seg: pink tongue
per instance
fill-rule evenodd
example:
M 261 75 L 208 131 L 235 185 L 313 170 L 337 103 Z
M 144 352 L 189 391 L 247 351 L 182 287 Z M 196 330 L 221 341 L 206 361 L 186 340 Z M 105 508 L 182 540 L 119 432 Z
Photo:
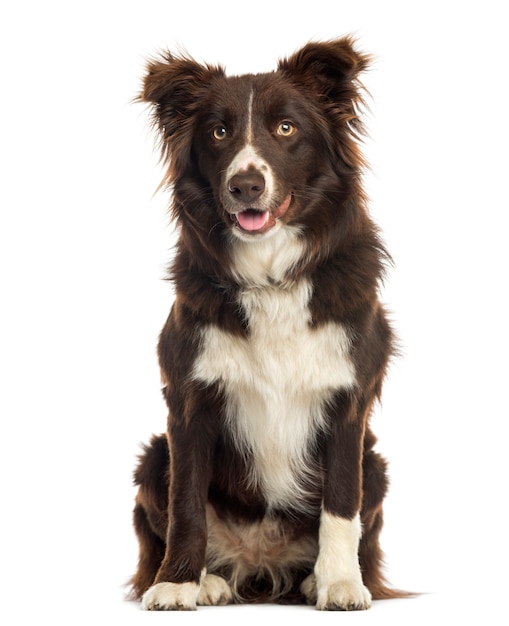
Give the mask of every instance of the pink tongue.
M 269 211 L 262 212 L 250 209 L 237 214 L 238 223 L 244 230 L 249 231 L 254 231 L 262 229 L 266 224 L 268 220 L 269 216 Z

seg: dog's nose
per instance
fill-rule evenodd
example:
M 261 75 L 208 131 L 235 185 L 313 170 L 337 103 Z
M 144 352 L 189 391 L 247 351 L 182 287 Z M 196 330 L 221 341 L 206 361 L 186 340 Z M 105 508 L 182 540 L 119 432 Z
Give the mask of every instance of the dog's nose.
M 262 175 L 256 172 L 246 172 L 234 175 L 230 180 L 228 184 L 228 189 L 235 198 L 236 199 L 246 203 L 252 202 L 262 195 L 265 189 L 265 181 Z

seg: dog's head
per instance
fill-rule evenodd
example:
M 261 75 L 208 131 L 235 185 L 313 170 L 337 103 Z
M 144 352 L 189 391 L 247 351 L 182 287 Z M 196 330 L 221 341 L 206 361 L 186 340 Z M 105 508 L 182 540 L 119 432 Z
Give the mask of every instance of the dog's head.
M 233 232 L 243 240 L 255 240 L 277 231 L 281 226 L 290 225 L 303 229 L 313 228 L 313 207 L 318 203 L 326 211 L 328 194 L 347 193 L 348 184 L 355 184 L 362 161 L 355 139 L 362 129 L 356 112 L 362 97 L 357 75 L 368 65 L 368 57 L 355 51 L 350 37 L 331 42 L 308 44 L 294 55 L 279 62 L 278 69 L 273 73 L 227 77 L 222 68 L 199 64 L 190 58 L 167 53 L 160 59 L 149 64 L 141 100 L 153 104 L 154 122 L 160 132 L 163 157 L 167 165 L 166 182 L 174 187 L 173 209 L 177 218 L 187 222 L 201 232 Z

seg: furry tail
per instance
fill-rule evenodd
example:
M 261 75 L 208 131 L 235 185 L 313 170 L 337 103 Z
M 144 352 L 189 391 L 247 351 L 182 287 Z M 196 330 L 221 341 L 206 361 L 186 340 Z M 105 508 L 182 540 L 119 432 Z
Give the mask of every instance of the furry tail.
M 394 599 L 416 597 L 418 593 L 393 588 L 386 580 L 383 571 L 383 554 L 379 544 L 378 539 L 383 522 L 383 514 L 381 509 L 371 515 L 367 515 L 364 521 L 364 532 L 360 547 L 359 556 L 363 577 L 363 581 L 371 593 L 373 600 Z

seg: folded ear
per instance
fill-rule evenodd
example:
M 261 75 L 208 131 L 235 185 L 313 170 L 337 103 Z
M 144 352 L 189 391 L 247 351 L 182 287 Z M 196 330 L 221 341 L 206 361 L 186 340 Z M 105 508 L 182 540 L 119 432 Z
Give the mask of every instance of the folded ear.
M 364 91 L 358 75 L 369 66 L 370 57 L 357 51 L 354 40 L 349 36 L 333 41 L 317 43 L 310 43 L 290 57 L 279 62 L 278 70 L 299 87 L 319 102 L 322 113 L 329 121 L 331 131 L 326 140 L 332 155 L 340 156 L 340 161 L 335 161 L 336 165 L 344 162 L 351 171 L 356 171 L 366 165 L 358 146 L 358 141 L 364 133 L 364 127 L 359 116 L 359 111 L 365 103 L 363 97 Z
M 223 68 L 199 64 L 190 57 L 178 56 L 166 51 L 159 59 L 148 62 L 142 92 L 137 100 L 153 104 L 153 124 L 160 131 L 163 160 L 171 160 L 171 169 L 167 177 L 169 181 L 184 162 L 188 159 L 191 147 L 191 134 L 194 116 L 207 92 L 214 78 L 224 76 Z
M 313 86 L 322 95 L 332 100 L 343 97 L 345 89 L 357 79 L 359 73 L 365 70 L 369 66 L 370 57 L 355 50 L 355 41 L 350 37 L 345 37 L 340 39 L 326 42 L 309 43 L 289 58 L 280 60 L 278 68 L 296 80 Z

